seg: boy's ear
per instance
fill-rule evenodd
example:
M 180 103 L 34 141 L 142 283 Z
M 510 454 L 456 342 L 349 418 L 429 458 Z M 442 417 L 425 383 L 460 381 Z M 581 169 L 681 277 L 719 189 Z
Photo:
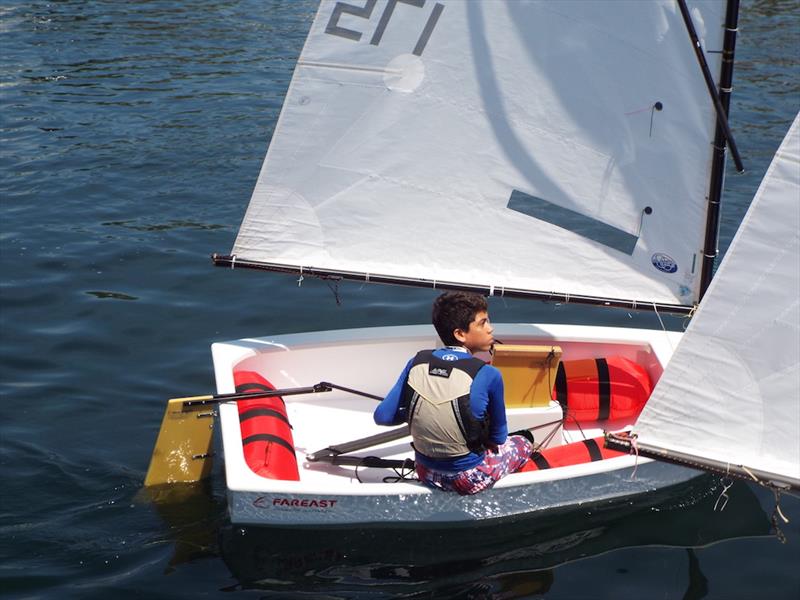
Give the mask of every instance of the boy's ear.
M 456 340 L 460 342 L 464 342 L 466 338 L 466 333 L 461 329 L 456 329 L 452 332 Z

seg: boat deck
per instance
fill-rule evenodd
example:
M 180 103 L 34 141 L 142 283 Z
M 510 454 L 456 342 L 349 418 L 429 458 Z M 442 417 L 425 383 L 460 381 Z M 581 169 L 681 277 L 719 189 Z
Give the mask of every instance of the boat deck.
M 438 342 L 431 334 L 431 326 L 404 326 L 247 339 L 214 345 L 213 350 L 219 393 L 234 390 L 233 371 L 256 372 L 278 389 L 311 385 L 323 380 L 380 396 L 390 388 L 405 362 L 420 348 L 437 346 Z M 285 398 L 300 475 L 300 482 L 271 480 L 255 474 L 244 461 L 237 406 L 233 403 L 220 406 L 228 488 L 246 491 L 349 490 L 345 493 L 367 494 L 364 483 L 383 483 L 385 477 L 397 476 L 391 469 L 357 467 L 306 461 L 306 455 L 331 446 L 385 432 L 389 429 L 375 424 L 372 417 L 376 404 L 375 400 L 335 390 L 318 394 L 289 396 Z M 508 344 L 553 344 L 563 349 L 562 361 L 621 354 L 645 367 L 654 382 L 658 379 L 680 334 L 629 329 L 570 326 L 509 325 L 495 324 L 495 334 Z M 549 431 L 560 424 L 562 413 L 557 403 L 551 403 L 550 408 L 508 408 L 509 431 L 550 424 L 533 432 L 537 442 L 546 439 Z M 601 436 L 604 430 L 619 431 L 632 424 L 632 418 L 625 422 L 577 423 L 568 420 L 548 444 L 557 445 Z M 399 459 L 414 458 L 409 437 L 355 452 L 351 455 Z M 380 494 L 377 488 L 387 486 L 365 486 Z M 414 483 L 410 493 L 421 487 Z M 527 473 L 539 477 L 544 473 Z M 554 472 L 547 477 L 558 478 Z

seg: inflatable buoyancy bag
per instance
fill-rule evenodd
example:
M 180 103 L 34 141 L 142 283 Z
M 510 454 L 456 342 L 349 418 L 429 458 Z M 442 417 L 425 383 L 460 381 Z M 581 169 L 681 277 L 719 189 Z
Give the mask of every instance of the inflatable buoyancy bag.
M 293 438 L 284 401 L 280 396 L 239 401 L 238 406 L 244 457 L 249 467 L 257 474 L 265 478 L 283 480 L 300 480 L 293 442 Z M 266 391 L 275 389 L 271 383 L 256 373 L 249 371 L 234 372 L 234 381 L 237 393 Z
M 626 455 L 627 452 L 612 450 L 604 447 L 604 438 L 601 436 L 596 438 L 584 440 L 546 449 L 540 452 L 534 453 L 527 463 L 522 467 L 521 471 L 541 470 L 597 461 Z
M 651 393 L 652 387 L 648 373 L 642 366 L 624 357 L 614 356 L 605 358 L 562 361 L 558 368 L 553 395 L 553 399 L 558 401 L 568 416 L 578 421 L 598 421 L 633 417 L 639 414 Z

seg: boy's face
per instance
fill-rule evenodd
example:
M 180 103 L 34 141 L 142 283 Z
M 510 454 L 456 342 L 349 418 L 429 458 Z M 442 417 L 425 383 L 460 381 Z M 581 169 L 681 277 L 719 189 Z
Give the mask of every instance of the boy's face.
M 493 328 L 490 323 L 487 311 L 481 311 L 476 314 L 467 331 L 460 329 L 455 329 L 454 334 L 455 338 L 464 346 L 473 353 L 481 351 L 489 351 L 494 342 L 493 333 Z

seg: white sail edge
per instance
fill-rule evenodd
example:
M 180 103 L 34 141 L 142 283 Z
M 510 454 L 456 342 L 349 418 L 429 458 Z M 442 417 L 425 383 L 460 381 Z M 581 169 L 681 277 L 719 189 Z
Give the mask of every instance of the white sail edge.
M 775 482 L 800 490 L 800 116 L 799 112 L 779 148 L 706 295 L 632 431 L 633 446 L 651 458 L 679 462 L 764 483 Z

